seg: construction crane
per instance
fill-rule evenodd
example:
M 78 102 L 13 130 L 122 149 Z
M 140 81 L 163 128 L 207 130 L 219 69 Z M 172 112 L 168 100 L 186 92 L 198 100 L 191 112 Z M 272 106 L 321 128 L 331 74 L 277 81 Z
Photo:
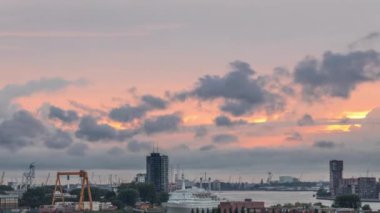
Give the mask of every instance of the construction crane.
M 272 179 L 273 175 L 272 172 L 268 172 L 267 183 L 267 184 L 271 184 L 272 183 Z
M 29 170 L 28 172 L 24 172 L 23 174 L 22 181 L 22 188 L 27 189 L 33 184 L 33 181 L 35 177 L 35 162 L 32 162 L 29 166 Z
M 50 176 L 50 172 L 49 172 L 45 182 L 45 186 L 49 185 L 48 184 L 48 183 Z
M 1 177 L 0 181 L 0 185 L 3 185 L 4 181 L 5 171 L 3 171 Z
M 61 194 L 61 200 L 64 204 L 63 188 L 61 182 L 61 176 L 68 176 L 66 177 L 73 176 L 79 176 L 81 179 L 81 189 L 79 203 L 79 209 L 80 211 L 84 211 L 84 193 L 85 187 L 87 187 L 88 197 L 91 212 L 93 209 L 92 197 L 91 190 L 88 175 L 86 171 L 82 170 L 81 170 L 77 172 L 70 171 L 72 172 L 57 172 L 56 183 L 55 181 L 55 186 L 52 197 L 52 205 L 55 205 L 56 195 L 56 193 L 58 187 Z

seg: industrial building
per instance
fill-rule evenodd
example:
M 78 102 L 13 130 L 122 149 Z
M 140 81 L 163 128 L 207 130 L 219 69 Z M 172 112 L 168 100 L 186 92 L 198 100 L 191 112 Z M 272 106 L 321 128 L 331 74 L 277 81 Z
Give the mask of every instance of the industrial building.
M 155 187 L 156 191 L 161 192 L 168 192 L 169 180 L 169 175 L 168 170 L 169 160 L 168 156 L 159 154 L 161 153 L 155 152 L 154 152 L 150 154 L 150 155 L 146 157 L 146 182 L 149 183 L 153 184 Z
M 291 176 L 279 176 L 279 183 L 292 183 L 299 182 L 299 179 L 296 178 Z

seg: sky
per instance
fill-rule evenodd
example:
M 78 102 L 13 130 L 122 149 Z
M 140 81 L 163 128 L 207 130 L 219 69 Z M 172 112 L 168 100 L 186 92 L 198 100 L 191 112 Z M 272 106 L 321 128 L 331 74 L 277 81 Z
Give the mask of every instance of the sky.
M 380 101 L 379 97 L 380 81 L 380 2 L 375 0 L 311 0 L 267 1 L 251 0 L 134 1 L 108 0 L 49 1 L 45 0 L 28 1 L 2 0 L 0 11 L 0 170 L 7 171 L 6 180 L 18 179 L 31 162 L 36 162 L 37 176 L 43 180 L 48 172 L 83 169 L 100 175 L 117 174 L 127 180 L 145 169 L 145 156 L 158 146 L 159 151 L 169 156 L 171 165 L 176 168 L 178 164 L 188 177 L 196 178 L 206 172 L 215 179 L 234 180 L 241 176 L 244 181 L 258 181 L 271 171 L 275 179 L 282 175 L 291 175 L 306 180 L 328 180 L 328 160 L 341 159 L 345 161 L 345 176 L 380 176 L 378 151 L 380 147 Z

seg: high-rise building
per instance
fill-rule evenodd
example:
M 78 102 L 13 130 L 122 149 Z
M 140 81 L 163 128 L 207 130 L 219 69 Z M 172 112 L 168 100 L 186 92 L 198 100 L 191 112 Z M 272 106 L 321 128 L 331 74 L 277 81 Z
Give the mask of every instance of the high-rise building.
M 168 166 L 169 164 L 169 160 L 168 156 L 155 152 L 152 152 L 146 159 L 146 182 L 149 183 L 153 184 L 155 187 L 156 191 L 161 192 L 167 192 L 168 190 L 169 174 L 168 175 L 169 170 Z
M 336 196 L 338 194 L 339 188 L 343 178 L 343 161 L 341 160 L 331 160 L 329 164 L 330 166 L 330 191 L 332 196 Z

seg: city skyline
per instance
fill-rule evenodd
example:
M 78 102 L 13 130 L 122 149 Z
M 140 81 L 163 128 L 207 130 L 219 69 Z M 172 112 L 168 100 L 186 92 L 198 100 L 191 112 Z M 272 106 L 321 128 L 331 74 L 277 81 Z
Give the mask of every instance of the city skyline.
M 37 169 L 45 174 L 49 171 L 83 169 L 99 172 L 130 175 L 145 169 L 145 156 L 157 145 L 175 167 L 178 163 L 190 177 L 196 177 L 205 171 L 226 180 L 232 174 L 240 175 L 250 182 L 253 176 L 256 182 L 268 172 L 278 175 L 302 176 L 306 180 L 329 180 L 328 159 L 341 159 L 346 163 L 345 176 L 363 176 L 368 169 L 375 177 L 380 177 L 378 150 L 380 146 L 379 128 L 380 120 L 380 103 L 378 97 L 380 86 L 380 27 L 378 10 L 380 1 L 311 1 L 291 0 L 285 4 L 277 1 L 200 1 L 182 2 L 167 0 L 158 2 L 144 1 L 83 1 L 73 2 L 59 1 L 61 5 L 45 0 L 40 0 L 38 4 L 5 0 L 0 8 L 0 55 L 3 59 L 0 65 L 2 77 L 0 81 L 0 170 L 15 176 L 32 162 L 37 162 Z

